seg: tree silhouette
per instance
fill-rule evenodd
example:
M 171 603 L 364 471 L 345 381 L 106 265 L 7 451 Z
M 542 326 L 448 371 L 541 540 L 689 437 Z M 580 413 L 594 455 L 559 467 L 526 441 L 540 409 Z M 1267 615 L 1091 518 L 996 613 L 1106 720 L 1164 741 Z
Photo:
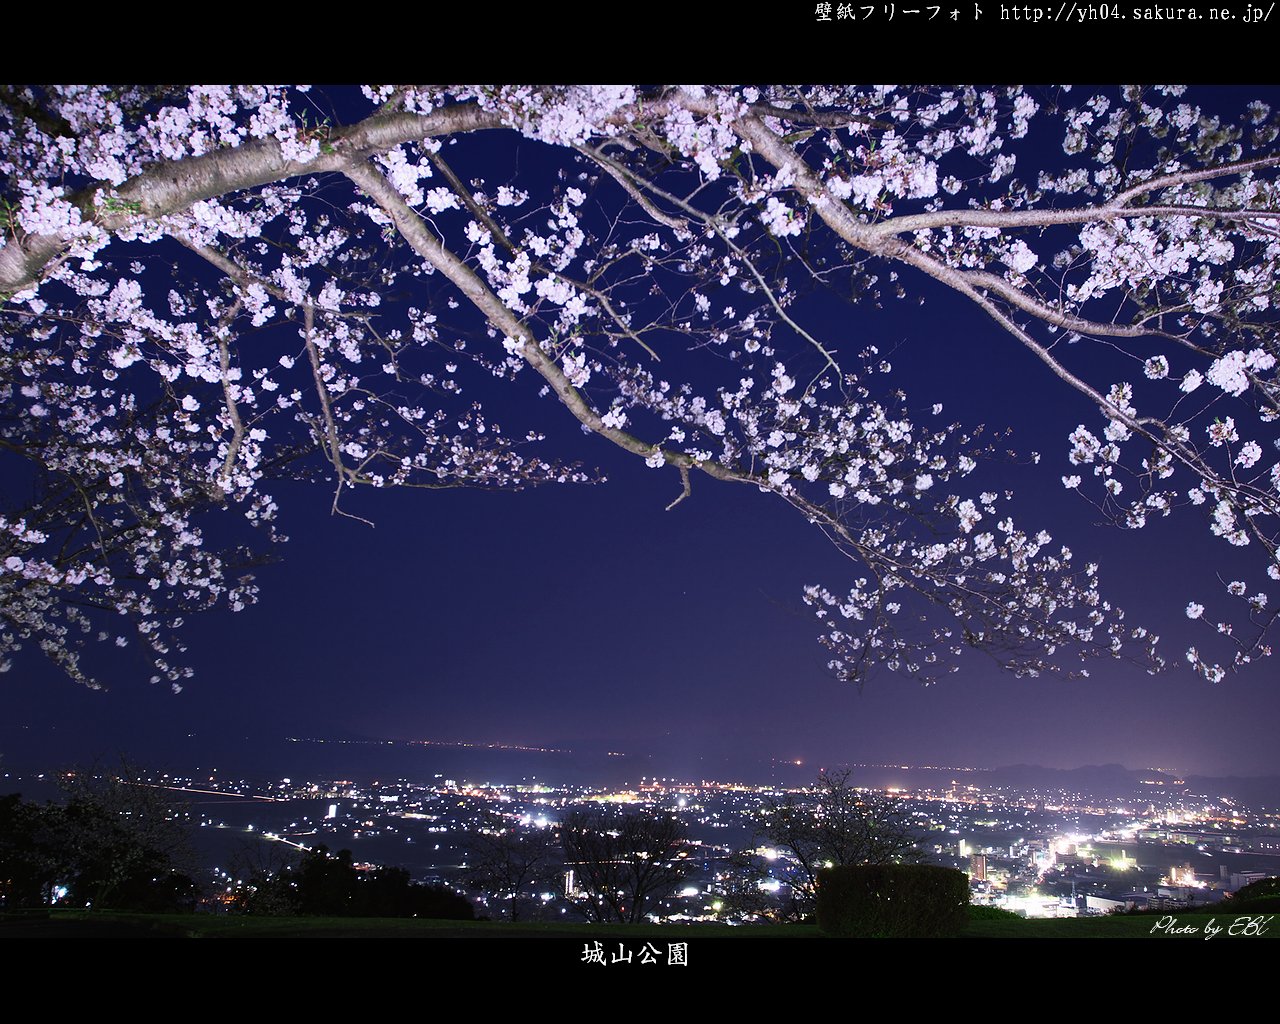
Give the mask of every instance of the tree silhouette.
M 524 829 L 501 813 L 490 811 L 482 814 L 474 829 L 467 836 L 467 865 L 472 883 L 499 898 L 507 901 L 508 915 L 513 922 L 520 919 L 522 898 L 542 884 L 556 884 L 559 880 L 559 865 L 547 835 L 540 830 Z
M 192 877 L 194 858 L 183 810 L 164 789 L 147 781 L 143 773 L 124 760 L 114 771 L 79 768 L 61 773 L 59 779 L 65 803 L 36 806 L 13 795 L 0 800 L 0 887 L 6 904 L 16 906 L 46 906 L 55 902 L 56 889 L 65 889 L 64 901 L 70 906 L 157 911 L 191 908 L 196 887 Z
M 899 799 L 872 791 L 861 791 L 851 783 L 851 770 L 845 769 L 819 773 L 813 787 L 800 793 L 790 792 L 763 801 L 757 824 L 758 835 L 786 853 L 790 862 L 790 883 L 798 912 L 809 913 L 816 897 L 818 873 L 825 867 L 864 864 L 876 865 L 919 860 L 918 831 L 907 809 Z
M 356 867 L 351 850 L 343 849 L 334 854 L 323 843 L 306 851 L 298 862 L 271 867 L 259 861 L 260 866 L 243 886 L 245 893 L 240 905 L 242 912 L 267 916 L 415 917 L 469 920 L 474 918 L 474 910 L 465 898 L 442 886 L 431 886 L 413 883 L 409 871 L 399 867 Z
M 683 826 L 675 816 L 647 810 L 620 812 L 602 810 L 573 812 L 559 827 L 567 870 L 573 871 L 574 904 L 590 922 L 640 923 L 656 912 L 657 902 L 673 893 L 677 885 L 693 868 Z

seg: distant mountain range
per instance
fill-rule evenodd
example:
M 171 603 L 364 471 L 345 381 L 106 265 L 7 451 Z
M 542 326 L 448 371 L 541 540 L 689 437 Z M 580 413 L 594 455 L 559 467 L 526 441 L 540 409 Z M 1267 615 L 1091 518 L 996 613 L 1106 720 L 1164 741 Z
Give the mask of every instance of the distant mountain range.
M 1218 777 L 1177 774 L 1165 769 L 1129 769 L 1117 764 L 1091 765 L 1070 769 L 1049 768 L 1037 765 L 1018 764 L 989 769 L 955 770 L 943 768 L 897 768 L 890 766 L 855 766 L 855 778 L 862 785 L 895 785 L 910 789 L 918 788 L 945 789 L 953 781 L 958 785 L 972 785 L 982 788 L 1005 786 L 1022 790 L 1030 789 L 1061 790 L 1102 796 L 1153 795 L 1159 791 L 1211 797 L 1226 796 L 1255 808 L 1280 808 L 1280 776 L 1246 777 Z
M 221 778 L 276 779 L 286 776 L 314 778 L 404 778 L 426 782 L 436 774 L 476 782 L 515 783 L 532 778 L 551 784 L 607 787 L 638 786 L 643 778 L 693 782 L 708 780 L 789 787 L 809 785 L 819 769 L 841 767 L 838 762 L 770 760 L 744 751 L 718 756 L 700 756 L 687 750 L 615 751 L 598 744 L 563 741 L 542 748 L 437 742 L 427 744 L 356 736 L 310 737 L 202 735 L 181 737 L 181 742 L 140 744 L 124 751 L 133 763 L 152 770 L 200 774 L 215 766 Z M 1102 797 L 1154 797 L 1158 791 L 1231 798 L 1255 808 L 1280 809 L 1280 776 L 1246 777 L 1180 776 L 1167 769 L 1129 769 L 1115 763 L 1066 769 L 1020 764 L 991 768 L 850 764 L 856 785 L 944 791 L 953 785 L 1070 791 Z M 72 730 L 5 728 L 0 722 L 0 774 L 51 771 L 77 764 L 116 760 L 119 750 L 98 750 L 75 756 L 68 751 L 84 751 L 88 744 Z

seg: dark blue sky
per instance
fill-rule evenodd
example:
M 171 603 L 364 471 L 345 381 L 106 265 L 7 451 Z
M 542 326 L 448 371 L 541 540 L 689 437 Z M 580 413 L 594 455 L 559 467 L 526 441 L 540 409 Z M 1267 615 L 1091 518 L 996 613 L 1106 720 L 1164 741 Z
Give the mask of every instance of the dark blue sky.
M 29 655 L 0 680 L 4 714 L 0 751 L 41 746 L 58 762 L 125 749 L 138 759 L 177 757 L 191 733 L 201 751 L 217 749 L 219 737 L 305 735 L 485 742 L 662 753 L 677 768 L 704 757 L 989 766 L 1020 762 L 1066 767 L 1106 762 L 1219 774 L 1280 773 L 1280 751 L 1270 736 L 1280 708 L 1274 661 L 1211 686 L 1180 667 L 1154 677 L 1127 665 L 1099 662 L 1090 680 L 1014 679 L 979 655 L 934 688 L 882 673 L 859 690 L 830 676 L 815 620 L 800 598 L 805 583 L 846 588 L 853 568 L 790 507 L 753 489 L 695 478 L 692 498 L 664 512 L 680 488 L 675 469 L 653 470 L 582 432 L 525 377 L 490 408 L 509 432 L 545 429 L 549 451 L 582 459 L 609 475 L 601 486 L 552 486 L 514 494 L 465 491 L 361 493 L 347 507 L 375 521 L 375 528 L 328 515 L 331 493 L 293 483 L 275 486 L 289 540 L 280 563 L 261 570 L 262 601 L 238 615 L 218 613 L 192 620 L 189 635 L 197 676 L 176 696 L 122 662 L 108 692 L 85 691 Z M 872 343 L 895 364 L 894 380 L 917 411 L 943 401 L 947 419 L 1014 430 L 1007 447 L 1044 454 L 1040 466 L 1002 461 L 980 469 L 984 482 L 1016 490 L 1020 518 L 1102 566 L 1104 593 L 1166 638 L 1165 655 L 1176 663 L 1188 644 L 1187 601 L 1210 590 L 1217 560 L 1240 554 L 1212 538 L 1190 510 L 1134 535 L 1096 524 L 1087 504 L 1062 489 L 1069 433 L 1080 422 L 1098 428 L 1101 418 L 973 307 L 926 287 L 923 307 L 911 300 L 877 312 L 815 297 L 803 308 L 806 322 L 850 352 Z
M 362 493 L 355 509 L 375 520 L 376 528 L 328 515 L 329 494 L 299 485 L 276 487 L 290 536 L 281 563 L 261 570 L 262 600 L 244 612 L 194 618 L 189 636 L 198 673 L 179 696 L 146 682 L 146 672 L 115 680 L 107 693 L 86 691 L 29 658 L 3 678 L 11 721 L 76 737 L 59 755 L 175 749 L 187 733 L 240 735 L 333 735 L 489 742 L 804 759 L 992 766 L 1005 763 L 1167 765 L 1208 773 L 1280 771 L 1270 728 L 1280 707 L 1271 664 L 1212 687 L 1181 668 L 1154 677 L 1124 665 L 1099 663 L 1091 680 L 1014 679 L 980 656 L 931 689 L 887 674 L 873 678 L 862 691 L 832 679 L 801 589 L 806 583 L 840 584 L 849 568 L 820 534 L 780 501 L 750 489 L 696 479 L 692 498 L 664 512 L 679 487 L 675 471 L 653 471 L 584 438 L 568 417 L 551 437 L 590 453 L 611 478 L 601 486 L 552 486 L 516 494 L 463 491 Z M 1103 564 L 1105 586 L 1136 620 L 1151 623 L 1179 648 L 1187 546 L 1203 548 L 1200 567 L 1220 553 L 1197 520 L 1163 523 L 1134 535 L 1090 523 L 1089 508 L 1060 489 L 1067 434 L 1085 413 L 1016 348 L 972 315 L 958 332 L 950 310 L 926 308 L 864 318 L 873 336 L 879 320 L 904 378 L 952 376 L 947 412 L 1013 425 L 1018 449 L 1044 451 L 1042 466 L 1001 465 L 987 470 L 1019 492 L 1056 538 Z

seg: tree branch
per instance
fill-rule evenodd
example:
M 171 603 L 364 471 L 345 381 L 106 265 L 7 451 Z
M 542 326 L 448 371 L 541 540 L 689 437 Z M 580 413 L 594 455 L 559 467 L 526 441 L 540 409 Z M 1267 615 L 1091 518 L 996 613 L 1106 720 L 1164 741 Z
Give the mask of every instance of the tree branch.
M 455 285 L 471 303 L 510 339 L 519 345 L 519 354 L 550 386 L 561 402 L 585 427 L 632 454 L 648 459 L 659 449 L 618 428 L 607 425 L 533 336 L 531 328 L 517 317 L 480 279 L 478 275 L 432 234 L 385 177 L 365 162 L 351 162 L 343 172 L 390 217 L 396 228 L 418 255 Z M 661 450 L 666 463 L 689 468 L 696 468 L 718 479 L 754 483 L 760 482 L 713 461 L 696 462 L 687 454 Z
M 232 470 L 235 464 L 245 431 L 233 390 L 229 375 L 231 361 L 226 336 L 229 326 L 242 307 L 242 300 L 237 300 L 221 318 L 216 335 L 218 344 L 222 386 L 229 417 L 233 428 L 233 435 L 219 476 L 224 486 L 228 488 Z
M 718 218 L 702 212 L 687 202 L 646 181 L 640 181 L 643 186 L 678 206 L 718 236 L 725 246 L 738 256 L 768 299 L 781 320 L 819 352 L 823 357 L 827 367 L 841 373 L 840 368 L 833 358 L 834 354 L 786 313 L 775 292 L 746 253 L 732 241 Z M 611 159 L 599 152 L 593 152 L 591 156 L 604 166 L 612 167 L 621 175 L 629 175 L 627 169 L 615 164 Z
M 352 157 L 387 150 L 399 144 L 437 135 L 501 127 L 500 117 L 473 104 L 462 104 L 426 114 L 376 114 L 352 126 L 332 132 L 328 151 L 305 163 L 286 159 L 276 139 L 262 139 L 192 157 L 155 163 L 115 188 L 113 195 L 131 209 L 110 213 L 96 206 L 99 185 L 80 190 L 68 199 L 80 211 L 82 223 L 91 223 L 110 233 L 136 223 L 182 212 L 194 203 L 301 175 L 339 171 Z M 11 296 L 38 283 L 46 266 L 71 244 L 78 232 L 72 228 L 60 233 L 32 235 L 20 230 L 0 251 L 0 294 Z
M 682 493 L 665 508 L 667 512 L 674 508 L 681 502 L 691 495 L 691 483 L 687 467 L 683 466 L 678 467 L 681 476 L 683 487 Z

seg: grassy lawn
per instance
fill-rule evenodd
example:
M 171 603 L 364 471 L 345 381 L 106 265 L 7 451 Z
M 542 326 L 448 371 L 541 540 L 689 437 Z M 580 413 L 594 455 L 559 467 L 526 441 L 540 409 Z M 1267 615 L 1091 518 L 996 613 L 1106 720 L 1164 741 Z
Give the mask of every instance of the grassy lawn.
M 0 914 L 0 937 L 51 937 L 262 938 L 472 938 L 627 939 L 635 942 L 651 937 L 662 942 L 707 939 L 739 941 L 824 938 L 814 925 L 755 925 L 738 927 L 710 924 L 652 926 L 589 925 L 578 922 L 473 922 L 419 919 L 314 917 L 282 918 L 200 914 L 190 915 L 152 915 L 106 912 L 61 911 Z M 1280 915 L 1241 915 L 1218 913 L 1178 913 L 1170 915 L 1128 915 L 1073 919 L 1027 919 L 984 912 L 971 918 L 964 939 L 1021 939 L 1142 938 L 1170 941 L 1189 938 L 1203 940 L 1210 924 L 1221 931 L 1214 938 L 1228 938 L 1233 921 L 1257 920 L 1266 938 L 1280 937 Z M 1157 928 L 1157 923 L 1170 917 L 1176 918 L 1178 927 L 1197 930 L 1177 935 Z M 1236 926 L 1239 932 L 1248 927 L 1242 923 Z

